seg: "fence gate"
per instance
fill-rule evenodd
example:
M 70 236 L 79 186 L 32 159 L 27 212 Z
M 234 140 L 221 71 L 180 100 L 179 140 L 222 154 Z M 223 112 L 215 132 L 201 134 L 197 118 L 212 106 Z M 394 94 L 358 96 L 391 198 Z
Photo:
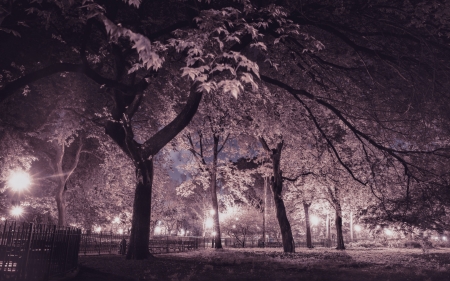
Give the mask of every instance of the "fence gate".
M 21 223 L 13 221 L 5 221 L 0 228 L 0 280 L 10 280 L 39 281 L 62 275 L 72 270 L 76 269 L 78 262 L 78 254 L 81 234 L 81 230 L 69 227 L 61 227 L 49 225 L 43 225 L 28 223 Z

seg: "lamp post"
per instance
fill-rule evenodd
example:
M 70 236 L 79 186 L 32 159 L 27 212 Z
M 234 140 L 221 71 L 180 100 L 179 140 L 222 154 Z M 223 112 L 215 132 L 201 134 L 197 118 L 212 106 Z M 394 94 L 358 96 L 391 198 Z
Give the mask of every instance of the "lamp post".
M 311 225 L 312 225 L 311 232 L 312 232 L 311 236 L 313 237 L 313 234 L 314 230 L 313 232 L 314 226 L 315 226 L 319 224 L 320 220 L 317 216 L 313 215 L 310 217 Z
M 23 207 L 20 206 L 20 197 L 21 193 L 27 190 L 31 184 L 31 178 L 29 174 L 23 171 L 11 171 L 9 177 L 8 175 L 8 180 L 7 185 L 14 193 L 17 197 L 16 200 L 18 201 L 12 200 L 13 206 L 9 213 L 16 219 L 23 215 L 24 211 Z

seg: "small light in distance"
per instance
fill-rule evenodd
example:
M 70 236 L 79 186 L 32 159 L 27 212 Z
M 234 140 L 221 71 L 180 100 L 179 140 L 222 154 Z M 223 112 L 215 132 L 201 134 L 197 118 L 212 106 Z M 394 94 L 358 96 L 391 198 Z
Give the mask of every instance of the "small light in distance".
M 12 207 L 12 208 L 10 212 L 12 216 L 17 217 L 21 216 L 22 215 L 24 210 L 23 209 L 21 206 L 16 206 Z
M 181 235 L 184 235 L 185 232 L 184 229 L 181 229 L 180 232 Z
M 208 228 L 212 228 L 214 224 L 214 222 L 212 218 L 207 218 L 205 222 L 205 227 Z
M 154 231 L 155 233 L 155 235 L 159 235 L 161 232 L 161 227 L 157 226 L 156 226 Z
M 312 215 L 310 219 L 311 221 L 311 223 L 313 226 L 318 224 L 320 220 L 317 216 L 313 215 Z
M 393 231 L 389 229 L 386 229 L 384 230 L 386 235 L 390 236 L 393 235 Z
M 12 171 L 9 176 L 8 179 L 8 186 L 15 192 L 21 192 L 27 189 L 31 183 L 31 179 L 28 173 L 27 173 L 23 171 Z
M 215 231 L 211 233 L 213 234 L 211 235 L 216 236 L 216 232 Z
M 95 231 L 98 233 L 100 233 L 102 229 L 99 225 L 98 227 L 95 228 Z
M 356 226 L 355 224 L 354 229 L 356 232 L 360 232 L 362 230 L 361 226 L 357 225 Z
M 5 221 L 7 219 L 5 217 L 1 217 L 1 221 Z
M 236 228 L 236 225 L 233 225 L 233 228 Z
M 122 235 L 124 231 L 122 230 L 124 229 L 118 229 L 118 234 Z
M 211 215 L 214 215 L 215 214 L 215 210 L 213 209 L 211 209 L 210 212 Z
M 446 241 L 447 239 L 446 235 L 445 237 L 444 235 L 442 238 L 443 241 Z
M 115 217 L 113 221 L 113 223 L 117 223 L 116 224 L 120 223 L 120 218 L 119 217 Z

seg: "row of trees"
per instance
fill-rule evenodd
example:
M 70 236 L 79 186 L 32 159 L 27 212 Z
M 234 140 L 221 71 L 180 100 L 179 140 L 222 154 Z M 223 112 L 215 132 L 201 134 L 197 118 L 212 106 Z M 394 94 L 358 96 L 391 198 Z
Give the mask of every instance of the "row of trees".
M 2 120 L 3 135 L 15 129 L 30 132 L 17 122 L 24 108 L 15 99 L 35 91 L 48 96 L 29 105 L 38 108 L 31 136 L 54 145 L 53 173 L 57 178 L 55 197 L 58 207 L 59 224 L 66 224 L 64 207 L 67 184 L 80 162 L 85 139 L 96 138 L 90 146 L 106 147 L 106 173 L 118 168 L 120 180 L 127 184 L 131 180 L 125 166 L 134 168 L 134 193 L 130 246 L 126 257 L 130 259 L 148 258 L 148 240 L 151 222 L 152 194 L 160 168 L 154 164 L 168 162 L 167 152 L 161 154 L 162 162 L 155 162 L 164 147 L 190 153 L 193 159 L 188 168 L 193 185 L 209 189 L 215 214 L 216 247 L 220 246 L 218 185 L 225 186 L 242 201 L 252 206 L 261 206 L 261 199 L 251 193 L 251 173 L 240 173 L 228 163 L 239 156 L 257 157 L 261 163 L 270 162 L 269 182 L 285 252 L 295 252 L 294 243 L 286 205 L 301 202 L 306 213 L 313 197 L 326 197 L 335 210 L 339 247 L 344 248 L 341 232 L 343 199 L 356 193 L 373 195 L 364 208 L 365 220 L 373 223 L 392 222 L 400 225 L 442 230 L 446 227 L 448 186 L 448 66 L 448 3 L 437 1 L 315 1 L 163 1 L 33 1 L 2 0 L 2 14 L 0 23 L 2 44 L 0 101 L 5 108 L 20 107 Z M 67 147 L 72 147 L 72 162 L 61 165 Z M 51 85 L 60 84 L 61 94 L 59 104 Z M 286 182 L 295 183 L 292 193 L 286 194 Z M 32 158 L 26 156 L 19 165 L 26 167 Z M 111 142 L 121 153 L 112 152 Z

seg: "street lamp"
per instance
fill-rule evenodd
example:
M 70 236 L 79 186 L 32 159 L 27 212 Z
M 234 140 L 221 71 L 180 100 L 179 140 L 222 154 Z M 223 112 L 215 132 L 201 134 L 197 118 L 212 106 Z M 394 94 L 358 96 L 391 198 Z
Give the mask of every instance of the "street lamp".
M 311 224 L 314 226 L 318 224 L 320 220 L 317 216 L 313 215 L 311 217 Z
M 10 212 L 12 216 L 16 217 L 16 218 L 21 216 L 22 215 L 24 210 L 23 209 L 21 206 L 13 206 Z
M 211 209 L 210 212 L 211 215 L 214 215 L 215 214 L 215 210 L 213 209 Z
M 356 226 L 355 224 L 354 229 L 356 232 L 360 232 L 362 230 L 361 226 L 357 225 Z
M 27 173 L 23 171 L 12 171 L 9 176 L 8 179 L 8 186 L 15 192 L 21 192 L 25 190 L 29 187 L 31 183 L 31 179 L 28 173 Z
M 205 222 L 205 227 L 208 228 L 212 228 L 214 224 L 214 222 L 212 218 L 207 218 Z

